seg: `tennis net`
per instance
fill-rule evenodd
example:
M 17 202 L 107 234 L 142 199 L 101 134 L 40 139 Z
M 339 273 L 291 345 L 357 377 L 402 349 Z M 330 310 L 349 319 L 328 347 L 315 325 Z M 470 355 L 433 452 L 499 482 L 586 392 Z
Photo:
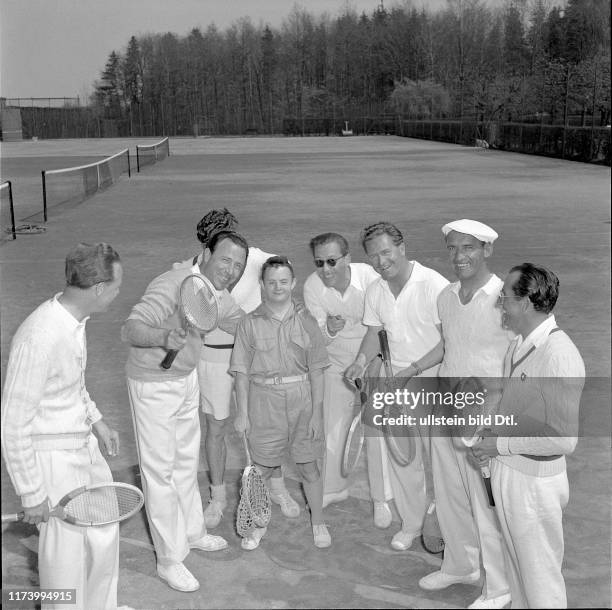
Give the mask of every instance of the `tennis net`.
M 80 203 L 101 190 L 107 188 L 118 181 L 122 174 L 126 172 L 131 176 L 129 149 L 124 149 L 114 155 L 95 163 L 75 167 L 42 171 L 43 207 L 43 215 L 46 222 L 48 208 L 67 203 Z
M 11 181 L 5 181 L 0 184 L 0 242 L 5 240 L 16 239 L 15 222 L 12 187 Z
M 170 155 L 169 146 L 169 138 L 167 137 L 156 143 L 151 145 L 136 145 L 137 165 L 137 170 L 139 173 L 141 168 L 147 165 L 153 164 L 164 159 Z

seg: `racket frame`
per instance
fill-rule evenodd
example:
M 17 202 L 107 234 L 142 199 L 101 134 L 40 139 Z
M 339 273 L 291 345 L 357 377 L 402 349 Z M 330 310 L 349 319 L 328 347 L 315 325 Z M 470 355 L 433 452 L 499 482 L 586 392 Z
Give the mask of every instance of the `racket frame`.
M 202 333 L 212 331 L 218 324 L 220 304 L 216 289 L 212 283 L 205 275 L 192 273 L 185 278 L 181 283 L 179 290 L 178 310 L 182 321 L 182 330 L 187 331 L 190 326 Z M 207 285 L 210 290 L 216 304 L 217 310 L 217 314 L 215 324 L 209 328 L 202 328 L 196 323 L 192 315 L 184 309 L 184 305 L 183 292 L 187 289 L 188 283 L 193 281 L 193 278 L 197 278 Z M 174 361 L 180 350 L 176 350 L 170 349 L 160 364 L 161 368 L 165 369 L 169 369 Z
M 65 494 L 49 512 L 49 516 L 57 518 L 77 526 L 88 527 L 102 526 L 123 521 L 129 518 L 141 510 L 144 504 L 144 496 L 141 490 L 130 484 L 119 482 L 110 482 L 83 486 L 76 488 Z M 133 509 L 118 517 L 101 521 L 89 521 L 78 519 L 67 513 L 66 508 L 70 501 L 91 490 L 99 489 L 100 488 L 120 488 L 127 489 L 133 493 L 138 498 L 138 502 Z M 25 514 L 23 511 L 18 513 L 2 515 L 2 522 L 15 522 L 23 519 Z

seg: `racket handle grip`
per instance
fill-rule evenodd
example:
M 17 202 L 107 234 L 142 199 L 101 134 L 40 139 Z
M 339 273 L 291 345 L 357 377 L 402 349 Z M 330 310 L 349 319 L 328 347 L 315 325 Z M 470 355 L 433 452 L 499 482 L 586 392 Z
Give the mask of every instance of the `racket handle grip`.
M 481 473 L 487 494 L 490 507 L 495 507 L 495 503 L 491 483 L 491 477 L 490 470 L 489 466 L 482 466 L 481 469 Z
M 2 516 L 2 523 L 13 522 L 18 522 L 22 520 L 25 514 L 24 512 L 18 512 L 20 513 L 4 514 Z
M 168 350 L 168 351 L 160 366 L 164 369 L 169 369 L 172 365 L 177 355 L 179 350 Z

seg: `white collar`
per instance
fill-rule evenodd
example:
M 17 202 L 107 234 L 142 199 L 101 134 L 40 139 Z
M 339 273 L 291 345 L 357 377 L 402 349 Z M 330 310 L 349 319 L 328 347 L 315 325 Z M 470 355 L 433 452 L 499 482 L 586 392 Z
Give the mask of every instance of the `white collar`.
M 521 335 L 517 336 L 517 340 L 516 356 L 519 352 L 523 353 L 532 346 L 536 348 L 540 346 L 546 339 L 552 330 L 557 326 L 554 314 L 552 314 L 542 322 L 521 341 Z

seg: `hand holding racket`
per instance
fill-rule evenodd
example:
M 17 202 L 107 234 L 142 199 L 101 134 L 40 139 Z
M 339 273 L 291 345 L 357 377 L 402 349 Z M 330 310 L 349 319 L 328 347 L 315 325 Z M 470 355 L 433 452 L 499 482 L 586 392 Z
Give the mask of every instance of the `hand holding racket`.
M 219 302 L 216 291 L 209 279 L 202 275 L 194 274 L 184 278 L 179 291 L 179 314 L 183 321 L 183 329 L 185 333 L 190 326 L 201 332 L 209 332 L 217 326 L 219 313 Z M 179 349 L 170 349 L 161 364 L 161 368 L 170 369 L 178 353 Z
M 105 525 L 122 521 L 132 516 L 141 509 L 144 503 L 144 497 L 141 491 L 133 485 L 116 482 L 79 487 L 66 494 L 50 512 L 49 516 L 61 519 L 74 525 L 86 527 Z M 25 512 L 2 515 L 2 523 L 23 520 Z
M 469 392 L 475 394 L 482 393 L 486 391 L 484 384 L 476 377 L 462 378 L 455 388 L 454 393 L 463 392 Z M 480 464 L 480 469 L 488 499 L 490 507 L 495 507 L 495 503 L 492 490 L 490 477 L 491 477 L 489 462 Z M 462 442 L 466 447 L 471 448 L 482 440 L 483 427 L 478 427 L 470 434 L 466 434 L 461 437 Z M 483 403 L 480 415 L 486 413 L 486 403 Z

